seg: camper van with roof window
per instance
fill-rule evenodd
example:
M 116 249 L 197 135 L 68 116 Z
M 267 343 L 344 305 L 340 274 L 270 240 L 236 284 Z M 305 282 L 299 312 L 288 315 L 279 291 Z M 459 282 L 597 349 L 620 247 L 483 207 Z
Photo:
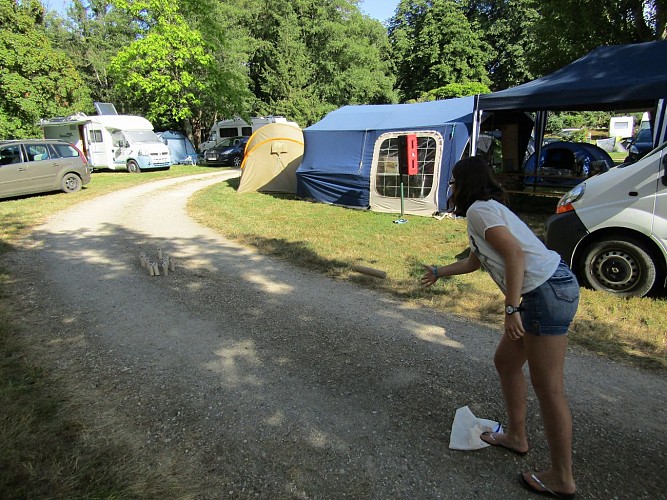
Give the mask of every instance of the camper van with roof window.
M 57 139 L 64 140 L 73 144 L 83 151 L 91 166 L 100 169 L 123 170 L 136 173 L 146 170 L 169 170 L 171 161 L 169 149 L 154 132 L 152 123 L 140 116 L 110 114 L 88 116 L 81 113 L 71 116 L 42 120 L 39 124 L 43 130 L 45 139 Z

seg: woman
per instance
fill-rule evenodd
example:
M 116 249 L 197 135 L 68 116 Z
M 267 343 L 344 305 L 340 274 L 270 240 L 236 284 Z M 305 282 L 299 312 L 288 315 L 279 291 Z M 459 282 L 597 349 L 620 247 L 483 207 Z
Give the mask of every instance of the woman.
M 578 306 L 579 286 L 573 274 L 557 253 L 547 249 L 528 227 L 506 206 L 507 195 L 494 178 L 489 163 L 478 157 L 470 157 L 459 161 L 453 168 L 452 181 L 453 193 L 449 203 L 455 214 L 467 218 L 470 252 L 467 258 L 445 266 L 424 266 L 426 271 L 421 280 L 423 286 L 431 286 L 440 278 L 472 272 L 482 267 L 488 272 L 504 294 L 504 331 L 495 354 L 494 361 L 500 380 L 508 418 L 507 433 L 484 433 L 481 438 L 490 445 L 504 448 L 521 455 L 527 453 L 529 446 L 526 434 L 527 383 L 522 368 L 527 360 L 533 387 L 538 398 L 551 458 L 551 467 L 538 473 L 524 473 L 519 476 L 523 486 L 534 492 L 558 498 L 573 498 L 576 490 L 572 469 L 572 421 L 563 386 L 564 361 L 567 344 L 567 331 Z

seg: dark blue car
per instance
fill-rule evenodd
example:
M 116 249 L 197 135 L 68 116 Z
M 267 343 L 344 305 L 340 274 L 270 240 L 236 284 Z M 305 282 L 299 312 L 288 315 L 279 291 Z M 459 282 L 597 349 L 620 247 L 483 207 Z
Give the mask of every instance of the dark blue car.
M 243 136 L 227 137 L 222 140 L 215 146 L 207 150 L 204 154 L 204 161 L 206 166 L 230 166 L 239 167 L 243 160 L 245 150 L 249 137 Z
M 651 128 L 644 128 L 639 131 L 637 135 L 632 141 L 629 148 L 629 153 L 625 160 L 625 163 L 634 163 L 640 159 L 653 149 L 653 136 Z

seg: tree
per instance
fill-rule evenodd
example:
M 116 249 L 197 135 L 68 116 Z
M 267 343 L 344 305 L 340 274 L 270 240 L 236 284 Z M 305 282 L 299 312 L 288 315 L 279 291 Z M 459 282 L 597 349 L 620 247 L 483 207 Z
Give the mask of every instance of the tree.
M 231 118 L 238 115 L 249 120 L 256 100 L 249 90 L 251 82 L 248 77 L 249 60 L 256 43 L 250 36 L 247 27 L 254 15 L 254 3 L 247 0 L 228 0 L 221 2 L 214 0 L 181 0 L 180 10 L 190 26 L 198 30 L 207 44 L 208 49 L 227 84 L 236 97 L 229 99 L 214 92 L 200 94 L 201 105 L 193 110 L 193 117 L 187 122 L 192 124 L 195 136 L 194 141 L 198 144 L 203 135 L 207 134 L 213 124 L 223 118 Z M 221 99 L 234 103 L 233 106 L 219 104 Z
M 95 101 L 112 102 L 118 106 L 123 107 L 115 83 L 109 74 L 108 69 L 111 59 L 122 49 L 134 41 L 139 33 L 139 29 L 133 21 L 128 11 L 113 7 L 111 0 L 89 0 L 85 3 L 81 0 L 72 0 L 66 20 L 57 15 L 52 15 L 47 21 L 47 32 L 53 43 L 66 51 L 71 57 L 87 84 Z
M 535 45 L 531 57 L 534 72 L 539 75 L 547 74 L 568 64 L 601 45 L 610 45 L 641 42 L 663 39 L 667 36 L 667 4 L 662 0 L 610 0 L 603 2 L 588 0 L 541 0 L 538 9 L 540 16 L 535 28 Z
M 467 18 L 474 27 L 478 27 L 482 38 L 490 47 L 489 59 L 486 67 L 494 90 L 499 90 L 521 84 L 534 78 L 529 58 L 533 50 L 534 38 L 534 27 L 538 19 L 537 4 L 536 0 L 470 0 L 462 3 Z
M 439 100 L 469 96 L 480 94 L 491 93 L 490 89 L 485 85 L 477 82 L 468 82 L 462 84 L 454 83 L 428 91 L 422 94 L 417 101 L 420 102 Z
M 139 0 L 129 3 L 124 0 L 116 0 L 115 5 L 130 12 L 144 32 L 133 43 L 119 52 L 112 60 L 109 69 L 115 78 L 122 93 L 135 110 L 153 122 L 156 127 L 165 128 L 175 124 L 180 124 L 198 145 L 200 136 L 197 126 L 202 107 L 209 106 L 231 116 L 243 109 L 245 101 L 249 96 L 246 82 L 240 71 L 228 71 L 216 56 L 213 45 L 204 39 L 200 31 L 191 27 L 178 9 L 178 5 L 165 0 Z
M 87 88 L 73 64 L 63 51 L 54 49 L 44 31 L 44 9 L 38 0 L 27 0 L 20 2 L 13 0 L 0 0 L 0 137 L 7 138 L 35 137 L 39 135 L 38 120 L 44 118 L 70 114 L 71 109 L 86 111 L 92 110 L 92 103 Z
M 400 0 L 395 16 L 389 22 L 389 36 L 398 73 L 397 77 L 398 87 L 404 100 L 416 99 L 425 92 L 453 83 L 479 82 L 486 85 L 490 83 L 485 66 L 489 59 L 489 47 L 475 31 L 465 16 L 460 4 L 453 0 Z
M 265 0 L 252 3 L 256 12 L 247 27 L 255 43 L 249 66 L 253 92 L 257 98 L 256 111 L 262 114 L 283 114 L 303 125 L 308 125 L 318 120 L 327 112 L 347 104 L 396 102 L 392 67 L 388 57 L 389 47 L 386 31 L 380 23 L 362 15 L 355 1 L 341 0 L 318 1 L 314 0 Z

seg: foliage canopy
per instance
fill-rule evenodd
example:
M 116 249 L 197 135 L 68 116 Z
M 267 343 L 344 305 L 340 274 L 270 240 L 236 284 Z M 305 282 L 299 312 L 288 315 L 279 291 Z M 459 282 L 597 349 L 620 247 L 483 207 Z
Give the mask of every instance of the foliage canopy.
M 377 104 L 448 98 L 506 88 L 526 82 L 562 67 L 600 45 L 627 43 L 666 38 L 667 6 L 663 0 L 612 0 L 602 3 L 589 0 L 400 0 L 394 16 L 384 25 L 360 12 L 361 0 L 74 0 L 65 18 L 45 12 L 38 0 L 0 0 L 0 137 L 32 136 L 39 132 L 35 125 L 39 118 L 92 111 L 91 99 L 113 102 L 122 113 L 146 115 L 157 127 L 181 129 L 197 143 L 215 121 L 236 116 L 282 114 L 306 127 L 332 110 L 348 104 Z
M 88 89 L 65 52 L 52 46 L 44 30 L 45 11 L 38 0 L 27 0 L 20 3 L 14 0 L 0 0 L 0 138 L 17 138 L 39 136 L 37 124 L 40 118 L 71 114 L 72 110 L 87 111 L 93 109 Z

